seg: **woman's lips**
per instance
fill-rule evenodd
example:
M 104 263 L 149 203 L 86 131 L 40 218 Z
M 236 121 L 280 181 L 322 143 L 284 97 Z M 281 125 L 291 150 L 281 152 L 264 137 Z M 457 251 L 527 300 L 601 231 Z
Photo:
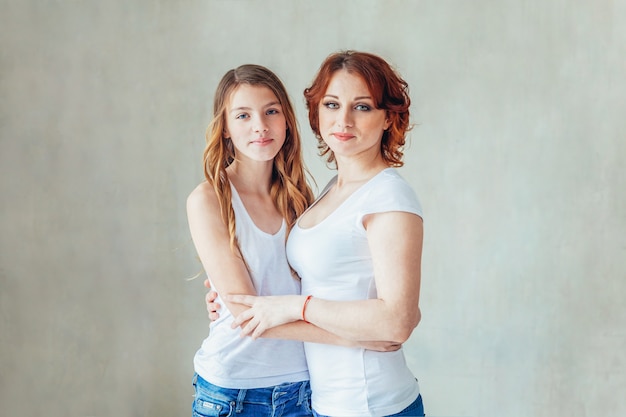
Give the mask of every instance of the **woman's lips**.
M 337 139 L 341 141 L 346 141 L 351 139 L 355 137 L 355 135 L 347 133 L 337 132 L 331 134 L 337 138 L 335 139 Z

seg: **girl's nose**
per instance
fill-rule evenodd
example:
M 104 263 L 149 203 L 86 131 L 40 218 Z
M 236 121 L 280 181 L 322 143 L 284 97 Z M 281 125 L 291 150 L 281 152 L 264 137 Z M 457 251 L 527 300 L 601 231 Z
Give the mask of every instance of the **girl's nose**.
M 268 125 L 263 118 L 258 118 L 255 124 L 254 131 L 257 132 L 267 132 L 269 129 Z

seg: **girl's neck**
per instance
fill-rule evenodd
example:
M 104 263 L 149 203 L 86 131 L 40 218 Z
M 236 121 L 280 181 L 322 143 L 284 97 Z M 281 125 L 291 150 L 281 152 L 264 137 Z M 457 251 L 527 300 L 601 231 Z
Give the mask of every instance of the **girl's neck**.
M 235 161 L 226 169 L 230 181 L 240 193 L 269 194 L 273 162 L 271 161 L 260 163 L 247 164 Z

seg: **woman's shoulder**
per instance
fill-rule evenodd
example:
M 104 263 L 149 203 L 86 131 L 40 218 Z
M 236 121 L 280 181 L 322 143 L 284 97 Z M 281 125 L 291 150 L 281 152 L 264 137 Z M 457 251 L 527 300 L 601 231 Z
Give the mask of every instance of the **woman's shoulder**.
M 391 168 L 383 171 L 372 181 L 369 183 L 369 187 L 364 195 L 368 207 L 373 211 L 391 211 L 395 210 L 408 211 L 421 214 L 422 211 L 420 201 L 416 193 L 409 183 L 400 175 L 396 169 Z
M 395 168 L 389 168 L 380 172 L 370 183 L 371 187 L 379 190 L 384 193 L 390 193 L 407 192 L 414 195 L 414 190 L 408 182 L 401 175 Z

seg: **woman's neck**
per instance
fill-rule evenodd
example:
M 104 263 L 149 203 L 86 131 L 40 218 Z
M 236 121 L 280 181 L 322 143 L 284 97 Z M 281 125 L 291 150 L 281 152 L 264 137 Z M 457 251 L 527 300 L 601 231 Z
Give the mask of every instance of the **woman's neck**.
M 382 156 L 371 160 L 366 160 L 349 158 L 345 159 L 337 158 L 337 181 L 336 186 L 340 188 L 345 185 L 356 183 L 362 183 L 367 181 L 385 169 L 390 167 L 383 161 Z

